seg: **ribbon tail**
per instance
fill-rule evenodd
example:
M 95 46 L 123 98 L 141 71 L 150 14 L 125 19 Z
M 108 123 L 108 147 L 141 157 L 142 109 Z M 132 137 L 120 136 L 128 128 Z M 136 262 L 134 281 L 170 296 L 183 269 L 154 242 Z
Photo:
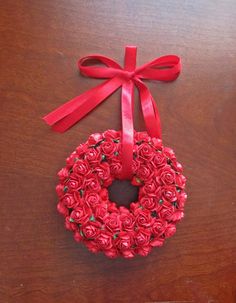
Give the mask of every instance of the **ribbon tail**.
M 123 83 L 122 88 L 121 108 L 122 116 L 122 179 L 131 179 L 132 175 L 133 154 L 134 140 L 134 129 L 133 118 L 134 96 L 134 84 L 133 80 L 128 80 Z M 136 69 L 136 58 L 137 48 L 133 46 L 127 46 L 125 50 L 125 62 L 124 67 L 125 71 L 132 72 Z
M 142 111 L 146 127 L 148 134 L 152 137 L 156 137 L 161 139 L 161 126 L 159 113 L 155 102 L 153 97 L 152 97 L 151 93 L 144 83 L 140 80 L 139 79 L 135 79 L 135 84 L 137 87 L 139 91 L 140 98 Z
M 122 102 L 121 106 L 122 116 L 122 168 L 122 179 L 131 179 L 132 173 L 133 154 L 134 136 L 133 113 L 134 88 L 134 83 L 131 81 L 127 82 L 125 82 L 122 86 Z
M 47 124 L 51 126 L 54 131 L 61 132 L 65 131 L 71 127 L 85 116 L 108 97 L 113 93 L 122 85 L 122 81 L 117 77 L 110 79 L 91 89 L 78 96 L 64 104 L 44 117 L 42 118 Z

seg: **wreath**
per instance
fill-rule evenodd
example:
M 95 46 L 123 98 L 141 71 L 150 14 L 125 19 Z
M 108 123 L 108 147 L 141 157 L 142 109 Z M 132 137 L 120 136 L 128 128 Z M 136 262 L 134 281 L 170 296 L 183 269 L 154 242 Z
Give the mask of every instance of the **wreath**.
M 110 258 L 120 257 L 131 258 L 137 255 L 146 256 L 151 252 L 152 248 L 162 246 L 166 238 L 171 237 L 176 231 L 176 225 L 183 217 L 184 205 L 187 197 L 184 191 L 186 180 L 182 173 L 182 166 L 177 161 L 173 150 L 163 146 L 160 139 L 152 138 L 145 132 L 135 132 L 134 141 L 132 169 L 132 184 L 139 187 L 138 201 L 132 202 L 129 207 L 119 206 L 114 202 L 110 201 L 109 197 L 108 188 L 114 180 L 121 179 L 122 166 L 121 131 L 107 130 L 103 134 L 98 133 L 91 135 L 85 143 L 79 145 L 76 149 L 66 160 L 66 166 L 59 171 L 58 175 L 60 181 L 56 188 L 59 199 L 57 210 L 64 216 L 66 228 L 74 233 L 74 237 L 76 241 L 84 243 L 91 252 L 96 253 L 100 251 Z

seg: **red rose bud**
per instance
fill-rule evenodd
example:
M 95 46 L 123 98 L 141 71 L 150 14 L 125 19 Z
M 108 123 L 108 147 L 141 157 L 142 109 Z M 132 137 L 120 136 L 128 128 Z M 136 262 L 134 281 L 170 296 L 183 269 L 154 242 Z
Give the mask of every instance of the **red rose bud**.
M 159 150 L 162 150 L 163 145 L 162 144 L 162 140 L 159 139 L 154 137 L 154 138 L 151 139 L 151 141 L 154 147 Z
M 112 258 L 116 258 L 117 257 L 119 253 L 118 253 L 117 249 L 113 248 L 112 248 L 108 250 L 103 251 L 105 252 L 104 253 L 107 257 Z
M 183 209 L 185 203 L 187 198 L 187 194 L 184 192 L 180 192 L 178 195 L 178 205 L 180 209 Z
M 176 184 L 179 188 L 183 189 L 185 187 L 186 183 L 186 178 L 181 174 L 177 174 L 176 177 Z
M 100 222 L 104 222 L 105 217 L 109 215 L 107 212 L 107 206 L 104 202 L 104 204 L 98 205 L 96 206 L 95 211 L 95 215 L 96 219 L 102 221 Z
M 141 188 L 141 192 L 145 195 L 152 195 L 152 193 L 155 197 L 155 193 L 157 190 L 156 184 L 152 182 L 148 183 L 145 183 L 143 187 Z
M 144 143 L 140 145 L 138 149 L 138 153 L 139 157 L 145 160 L 151 161 L 154 155 L 154 153 L 153 148 L 149 145 L 151 144 L 145 143 Z
M 154 210 L 157 206 L 157 201 L 155 197 L 150 197 L 144 196 L 146 197 L 141 198 L 140 203 L 143 207 L 144 208 L 150 210 Z
M 166 165 L 167 161 L 167 159 L 165 155 L 161 152 L 156 152 L 158 153 L 154 154 L 153 158 L 151 162 L 151 163 L 154 167 L 155 168 L 161 167 L 165 165 Z
M 76 162 L 73 167 L 73 173 L 77 174 L 84 175 L 88 174 L 90 171 L 89 163 L 85 160 L 80 160 L 76 161 Z
M 174 151 L 170 148 L 166 147 L 164 147 L 163 152 L 167 158 L 172 159 L 170 160 L 175 160 L 176 158 Z
M 78 230 L 76 230 L 74 234 L 74 238 L 76 242 L 79 242 L 83 241 L 83 237 L 80 231 Z
M 98 247 L 103 250 L 107 250 L 111 248 L 112 246 L 112 240 L 111 236 L 103 232 L 101 232 L 101 234 L 96 238 L 96 242 Z
M 59 197 L 61 197 L 65 194 L 66 190 L 65 192 L 65 186 L 61 184 L 60 184 L 56 186 L 56 192 Z
M 99 194 L 102 201 L 108 201 L 109 199 L 108 190 L 106 188 L 102 188 Z
M 80 144 L 76 149 L 76 157 L 83 157 L 85 153 L 88 149 L 87 145 L 85 144 Z M 71 164 L 75 164 L 73 163 L 77 161 L 75 161 Z
M 126 258 L 132 258 L 136 255 L 135 254 L 133 250 L 125 250 L 121 252 L 123 257 Z
M 100 252 L 99 251 L 100 249 L 96 243 L 92 241 L 87 241 L 89 242 L 84 242 L 89 251 L 93 252 L 94 253 Z
M 77 202 L 74 198 L 74 195 L 70 194 L 66 194 L 62 199 L 61 201 L 64 205 L 65 206 L 68 208 L 72 208 L 76 206 Z
M 69 212 L 68 208 L 66 208 L 62 202 L 59 202 L 57 205 L 57 209 L 59 213 L 66 217 L 67 215 L 68 217 Z
M 87 152 L 85 154 L 85 158 L 92 166 L 92 164 L 96 164 L 100 161 L 101 157 L 101 155 L 99 151 L 97 149 L 93 148 L 89 148 Z
M 149 167 L 147 165 L 143 166 L 145 165 L 141 165 L 138 172 L 137 171 L 137 176 L 142 180 L 146 182 L 148 180 L 150 180 L 153 174 L 153 170 Z
M 103 138 L 108 139 L 112 139 L 113 141 L 116 140 L 120 140 L 120 133 L 118 131 L 112 130 L 108 130 L 103 133 Z
M 163 204 L 163 206 L 161 210 L 160 209 L 160 214 L 161 218 L 165 219 L 169 221 L 171 220 L 172 216 L 175 211 L 175 207 L 171 204 L 166 204 L 168 205 Z
M 135 186 L 139 186 L 143 185 L 143 181 L 139 178 L 136 176 L 135 175 L 131 181 L 131 184 Z
M 111 140 L 107 140 L 105 141 L 101 144 L 101 148 L 102 154 L 109 158 L 110 157 L 112 156 L 113 157 L 115 152 L 117 151 L 117 144 Z
M 148 136 L 147 132 L 135 132 L 135 140 L 138 142 L 142 141 L 146 142 L 149 141 L 150 137 Z
M 165 166 L 161 169 L 159 173 L 161 182 L 162 182 L 162 184 L 166 185 L 170 185 L 175 183 L 175 175 L 176 175 L 174 171 L 168 166 L 167 165 Z
M 65 222 L 65 226 L 67 230 L 69 230 L 74 231 L 78 229 L 78 227 L 76 223 L 71 222 L 70 218 L 71 219 L 69 216 L 67 216 Z
M 90 135 L 90 136 L 87 142 L 88 142 L 88 145 L 95 145 L 102 140 L 103 140 L 103 138 L 102 134 L 98 133 L 97 133 Z
M 57 173 L 59 174 L 57 174 L 60 180 L 60 181 L 64 181 L 68 178 L 70 174 L 68 168 L 66 167 L 64 168 L 63 168 Z
M 88 222 L 89 220 L 90 214 L 83 208 L 79 207 L 77 208 L 71 212 L 70 217 L 73 221 L 73 222 L 81 224 L 84 224 Z
M 117 177 L 115 178 L 119 178 L 121 174 L 122 170 L 122 166 L 120 162 L 113 162 L 112 164 L 111 162 L 110 168 L 111 174 L 115 176 Z
M 176 231 L 176 226 L 173 224 L 169 224 L 166 229 L 165 231 L 165 235 L 167 238 L 173 236 Z
M 157 219 L 152 226 L 152 232 L 154 235 L 161 236 L 163 234 L 164 234 L 165 231 L 167 227 L 167 222 L 165 220 L 161 219 Z
M 128 234 L 124 232 L 123 232 L 119 234 L 116 240 L 116 245 L 119 250 L 123 252 L 129 250 L 130 252 L 130 248 L 132 244 L 132 240 Z
M 86 204 L 94 209 L 100 204 L 100 197 L 98 193 L 94 192 L 90 192 L 86 193 L 86 194 L 84 198 L 84 200 Z
M 76 161 L 78 158 L 78 154 L 75 152 L 73 152 L 66 160 L 66 162 L 69 167 L 73 166 Z
M 128 231 L 132 231 L 134 226 L 135 220 L 133 215 L 129 213 L 124 213 L 120 215 L 120 219 L 122 227 L 123 230 Z
M 134 241 L 137 246 L 138 247 L 147 246 L 149 243 L 150 239 L 150 235 L 151 235 L 149 231 L 143 228 L 139 229 L 137 233 L 134 237 Z
M 87 189 L 87 190 L 92 191 L 99 192 L 101 190 L 101 186 L 96 176 L 92 176 L 92 175 L 88 177 L 89 178 L 85 180 L 85 185 Z
M 155 237 L 150 241 L 150 245 L 153 247 L 161 247 L 164 243 L 164 238 Z
M 82 231 L 85 238 L 86 237 L 88 239 L 95 239 L 100 233 L 100 224 L 97 222 L 91 222 L 89 223 L 88 223 L 82 227 Z
M 97 173 L 97 175 L 100 179 L 104 181 L 110 179 L 110 167 L 108 163 L 104 162 L 105 163 L 102 163 L 93 170 Z
M 169 202 L 173 202 L 177 200 L 177 192 L 175 186 L 163 186 L 162 189 L 162 196 L 165 201 Z
M 67 183 L 69 189 L 72 190 L 78 190 L 82 188 L 83 187 L 84 179 L 82 176 L 78 176 L 74 177 L 74 179 L 70 179 Z
M 171 162 L 173 163 L 171 164 L 172 166 L 177 172 L 182 173 L 183 171 L 182 165 L 178 162 L 175 160 Z
M 145 227 L 149 227 L 151 226 L 153 222 L 153 218 L 151 216 L 150 212 L 146 210 L 140 210 L 138 214 L 137 212 L 136 223 L 140 226 Z
M 109 215 L 105 218 L 105 220 L 104 221 L 106 229 L 112 233 L 114 233 L 120 231 L 121 225 L 121 223 L 119 217 L 117 213 L 113 213 Z
M 142 246 L 137 249 L 137 253 L 142 256 L 146 256 L 150 253 L 151 249 L 151 246 L 149 245 L 145 246 Z

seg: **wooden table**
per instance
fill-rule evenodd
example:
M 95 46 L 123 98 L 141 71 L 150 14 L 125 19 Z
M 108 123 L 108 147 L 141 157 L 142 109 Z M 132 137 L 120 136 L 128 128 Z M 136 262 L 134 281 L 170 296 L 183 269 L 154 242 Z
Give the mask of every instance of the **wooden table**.
M 0 303 L 13 302 L 81 302 L 214 302 L 233 303 L 236 299 L 236 281 L 235 250 L 236 246 L 235 185 L 235 161 L 236 35 L 236 4 L 235 0 L 217 1 L 128 1 L 30 0 L 7 0 L 0 3 L 1 58 L 1 178 L 0 235 L 1 239 L 0 262 Z M 57 198 L 54 189 L 57 182 L 56 172 L 62 167 L 68 154 L 91 133 L 105 130 L 109 128 L 120 129 L 120 92 L 116 93 L 69 131 L 62 135 L 51 131 L 42 121 L 41 117 L 71 98 L 96 85 L 102 81 L 82 77 L 77 73 L 76 64 L 79 57 L 95 52 L 110 56 L 122 63 L 125 44 L 138 45 L 138 63 L 142 64 L 158 56 L 173 53 L 182 57 L 183 70 L 178 80 L 172 83 L 147 82 L 158 105 L 162 121 L 164 145 L 173 147 L 179 159 L 184 165 L 188 183 L 187 189 L 189 198 L 186 207 L 185 218 L 178 226 L 176 235 L 165 243 L 164 247 L 155 250 L 146 258 L 138 257 L 131 260 L 118 259 L 111 260 L 101 255 L 94 255 L 73 240 L 72 234 L 64 229 L 63 221 L 56 211 Z M 144 129 L 137 98 L 135 110 L 135 126 L 137 130 Z M 120 192 L 117 188 L 117 198 Z

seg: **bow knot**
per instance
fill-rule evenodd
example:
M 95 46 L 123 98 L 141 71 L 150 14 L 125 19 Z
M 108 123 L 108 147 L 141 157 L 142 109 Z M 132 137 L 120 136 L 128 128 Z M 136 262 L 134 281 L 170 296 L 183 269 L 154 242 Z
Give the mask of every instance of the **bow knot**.
M 51 126 L 56 131 L 63 132 L 75 124 L 120 87 L 122 87 L 121 105 L 122 117 L 122 149 L 123 179 L 129 179 L 132 175 L 133 144 L 134 140 L 133 117 L 133 108 L 134 98 L 133 96 L 134 86 L 136 86 L 139 92 L 142 111 L 148 134 L 152 137 L 156 137 L 161 138 L 161 133 L 160 120 L 156 104 L 148 88 L 142 80 L 144 79 L 148 80 L 171 81 L 177 78 L 181 69 L 180 58 L 174 55 L 169 55 L 154 59 L 154 60 L 136 68 L 136 58 L 137 48 L 133 46 L 127 46 L 125 50 L 125 63 L 123 68 L 113 59 L 97 54 L 84 57 L 78 61 L 78 67 L 83 75 L 95 78 L 104 78 L 108 80 L 69 101 L 44 117 L 44 121 Z M 96 60 L 100 65 L 92 65 Z M 102 63 L 103 67 L 100 66 Z
M 124 75 L 127 80 L 133 80 L 136 74 L 135 71 L 124 71 Z

